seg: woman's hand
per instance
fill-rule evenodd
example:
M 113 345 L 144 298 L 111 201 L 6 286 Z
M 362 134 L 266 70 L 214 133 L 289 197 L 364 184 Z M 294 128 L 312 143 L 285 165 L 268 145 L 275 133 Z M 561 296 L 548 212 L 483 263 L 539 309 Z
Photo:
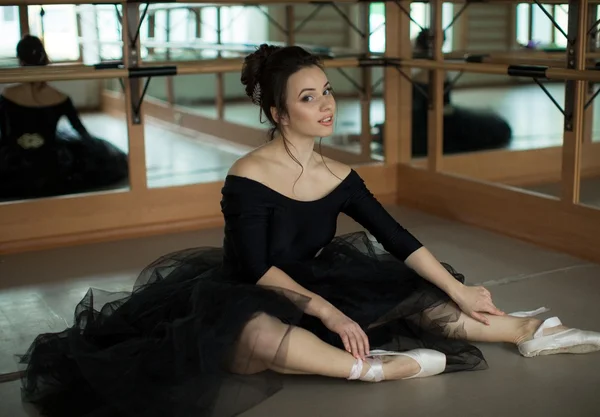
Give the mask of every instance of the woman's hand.
M 462 311 L 474 319 L 483 323 L 489 326 L 489 320 L 483 313 L 488 313 L 494 315 L 505 315 L 505 313 L 498 309 L 493 303 L 490 292 L 486 288 L 479 286 L 468 286 L 464 285 L 452 297 Z
M 333 309 L 321 319 L 325 326 L 330 330 L 338 334 L 342 339 L 345 349 L 357 359 L 365 360 L 366 356 L 370 350 L 368 338 L 362 328 L 355 322 L 349 318 L 340 311 L 336 309 Z

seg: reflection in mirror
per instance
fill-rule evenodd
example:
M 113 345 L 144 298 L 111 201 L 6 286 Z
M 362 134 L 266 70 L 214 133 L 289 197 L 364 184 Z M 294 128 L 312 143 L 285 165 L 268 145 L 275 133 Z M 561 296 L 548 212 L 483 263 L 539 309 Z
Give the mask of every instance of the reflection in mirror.
M 0 68 L 13 67 L 18 67 L 18 60 L 16 57 L 16 46 L 21 38 L 21 30 L 19 20 L 19 10 L 18 6 L 0 6 L 0 22 L 2 22 L 2 35 L 0 38 Z
M 581 151 L 579 170 L 580 177 L 579 182 L 579 194 L 578 203 L 590 207 L 600 208 L 600 131 L 598 123 L 600 120 L 600 108 L 594 101 L 594 95 L 598 87 L 589 82 L 586 89 L 587 93 L 583 103 L 587 108 L 584 113 L 583 127 L 581 145 Z M 562 186 L 560 177 L 545 181 L 539 181 L 528 188 L 534 191 L 562 198 Z M 551 125 L 556 122 L 548 121 Z M 560 99 L 560 104 L 564 101 Z
M 337 155 L 347 163 L 365 163 L 383 160 L 383 124 L 385 117 L 385 108 L 383 100 L 383 68 L 332 68 L 325 71 L 334 91 L 336 102 L 336 115 L 334 123 L 335 129 L 333 135 L 322 140 L 322 144 L 338 150 Z M 360 93 L 363 89 L 367 92 L 365 97 Z
M 268 7 L 261 5 L 220 5 L 169 3 L 158 3 L 140 5 L 140 16 L 144 16 L 140 31 L 141 55 L 144 61 L 153 62 L 194 61 L 221 58 L 241 58 L 253 49 L 250 44 L 259 44 L 272 39 L 268 33 L 274 29 L 269 24 L 268 16 L 276 16 L 274 20 L 285 21 L 285 6 Z
M 77 5 L 71 4 L 61 4 L 57 5 L 36 5 L 27 7 L 29 29 L 23 33 L 36 36 L 44 40 L 45 47 L 50 61 L 54 63 L 81 63 L 83 60 L 82 51 L 78 41 L 81 30 L 87 26 L 81 25 L 80 15 L 77 11 Z
M 581 155 L 580 196 L 579 200 L 580 204 L 598 209 L 600 209 L 600 104 L 597 98 L 593 97 L 594 93 L 600 88 L 598 85 L 590 85 L 585 103 L 590 103 L 585 115 L 584 124 L 586 128 L 585 134 L 583 140 Z
M 116 119 L 103 111 L 101 91 L 105 82 L 98 80 L 18 83 L 17 79 L 13 84 L 1 86 L 0 101 L 0 202 L 127 189 L 129 176 L 127 152 L 128 138 L 125 118 Z M 44 66 L 48 61 L 47 54 L 39 38 L 27 35 L 17 45 L 20 64 L 31 66 Z
M 195 74 L 170 77 L 157 77 L 150 83 L 144 103 L 144 124 L 147 186 L 151 188 L 184 185 L 218 181 L 224 178 L 231 165 L 241 156 L 259 143 L 265 135 L 252 134 L 251 130 L 219 118 L 216 102 L 216 74 Z M 237 73 L 237 80 L 232 80 L 231 86 L 241 86 L 236 90 L 243 90 Z M 255 111 L 253 117 L 258 120 L 258 115 Z
M 147 176 L 147 185 L 151 188 L 192 184 L 222 180 L 233 162 L 241 156 L 266 141 L 268 126 L 256 105 L 252 104 L 240 81 L 240 67 L 222 73 L 206 74 L 182 74 L 171 77 L 154 77 L 149 84 L 144 102 L 144 122 Z M 222 58 L 242 58 L 251 53 L 263 42 L 284 45 L 291 40 L 312 51 L 329 57 L 346 56 L 359 57 L 362 46 L 358 34 L 348 37 L 348 25 L 333 7 L 309 5 L 244 7 L 185 4 L 151 4 L 140 6 L 140 15 L 144 16 L 140 32 L 141 53 L 142 61 L 155 63 L 188 61 L 184 67 L 192 67 L 194 61 Z M 327 68 L 326 73 L 332 83 L 338 103 L 335 135 L 322 140 L 323 154 L 350 164 L 383 160 L 382 140 L 376 141 L 384 117 L 382 68 L 371 69 L 372 98 L 361 105 L 362 70 L 357 68 Z M 376 11 L 371 7 L 371 49 L 383 53 L 385 43 L 382 39 L 385 33 L 382 3 Z M 358 6 L 344 5 L 341 9 L 359 26 Z M 292 35 L 286 31 L 286 22 L 292 19 L 295 30 Z M 363 111 L 367 114 L 365 128 L 360 120 Z M 240 61 L 224 61 L 237 67 Z
M 123 59 L 122 26 L 121 22 L 123 13 L 122 10 L 122 5 L 102 4 L 104 5 L 79 5 L 77 9 L 77 18 L 79 23 L 80 33 L 80 42 L 82 53 L 83 62 L 86 64 L 95 64 L 99 62 L 121 61 Z
M 21 9 L 17 6 L 0 6 L 0 20 L 2 24 L 2 37 L 0 41 L 0 67 L 19 67 L 19 62 L 16 56 L 15 46 L 22 37 L 29 34 L 38 37 L 43 41 L 47 56 L 50 64 L 73 65 L 92 65 L 108 61 L 118 61 L 122 60 L 121 5 L 86 5 L 60 4 L 58 5 L 29 6 Z
M 444 161 L 442 170 L 476 179 L 510 186 L 551 196 L 555 196 L 544 184 L 559 181 L 561 176 L 564 121 L 563 113 L 565 89 L 563 81 L 541 81 L 543 89 L 529 78 L 521 78 L 499 75 L 467 74 L 462 76 L 452 89 L 447 85 L 444 97 L 443 136 Z M 420 150 L 427 154 L 427 132 L 419 140 Z M 451 83 L 457 74 L 449 71 L 446 80 Z M 421 125 L 426 126 L 426 116 L 421 115 Z M 413 132 L 413 146 L 416 136 Z

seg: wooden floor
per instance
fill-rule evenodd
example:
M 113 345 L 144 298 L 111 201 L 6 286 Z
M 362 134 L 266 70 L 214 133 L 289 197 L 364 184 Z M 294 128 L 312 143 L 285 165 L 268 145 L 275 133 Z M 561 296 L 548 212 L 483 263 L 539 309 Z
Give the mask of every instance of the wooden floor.
M 478 344 L 489 362 L 490 370 L 443 375 L 431 378 L 375 384 L 363 384 L 325 378 L 296 376 L 286 378 L 284 390 L 247 413 L 246 417 L 261 416 L 394 417 L 405 414 L 415 417 L 499 417 L 516 416 L 539 417 L 597 417 L 600 404 L 597 388 L 600 384 L 600 354 L 580 355 L 559 355 L 529 359 L 521 357 L 512 346 L 500 344 Z M 223 237 L 221 228 L 194 232 L 12 255 L 0 257 L 0 373 L 18 371 L 15 355 L 22 353 L 38 333 L 61 330 L 71 324 L 75 305 L 90 287 L 116 291 L 128 291 L 140 270 L 158 257 L 172 251 L 195 246 L 221 246 Z M 483 284 L 491 290 L 496 304 L 505 311 L 527 310 L 545 306 L 553 311 L 543 316 L 558 315 L 566 325 L 600 331 L 600 304 L 597 296 L 600 292 L 600 266 L 512 239 L 400 207 L 390 207 L 391 214 L 420 239 L 441 260 L 446 261 L 465 274 L 469 284 Z M 231 163 L 247 150 L 195 132 L 174 131 L 173 127 L 149 119 L 146 124 L 147 167 L 149 186 L 157 187 L 221 179 Z M 456 105 L 474 106 L 486 101 L 510 121 L 515 133 L 514 149 L 525 149 L 560 144 L 562 140 L 562 119 L 552 103 L 534 86 L 515 89 L 491 89 L 476 100 L 470 91 L 456 91 L 453 98 Z M 112 141 L 127 151 L 127 134 L 125 121 L 98 114 L 84 116 L 84 122 L 92 132 Z M 20 402 L 19 382 L 0 383 L 0 416 L 20 417 L 37 415 Z M 255 106 L 234 105 L 227 108 L 227 119 L 253 125 L 257 119 Z M 344 103 L 340 122 L 351 134 L 357 103 Z M 339 234 L 361 229 L 354 222 L 342 215 L 339 222 Z M 374 104 L 374 122 L 382 120 L 383 112 Z M 596 198 L 600 183 L 590 187 L 590 198 Z M 561 92 L 551 88 L 559 101 Z M 542 192 L 556 192 L 550 187 Z
M 415 417 L 510 417 L 597 417 L 600 409 L 600 353 L 585 355 L 556 355 L 530 359 L 520 356 L 512 346 L 501 344 L 478 344 L 491 367 L 484 371 L 449 374 L 430 378 L 369 384 L 309 376 L 286 376 L 283 391 L 246 413 L 243 417 L 285 416 L 296 417 L 396 417 L 400 415 Z M 195 232 L 5 256 L 0 258 L 0 299 L 0 373 L 18 370 L 15 355 L 24 352 L 36 335 L 43 332 L 58 331 L 71 324 L 75 305 L 90 287 L 116 291 L 129 291 L 140 270 L 158 257 L 172 251 L 197 246 L 221 246 L 223 235 L 221 229 Z M 468 284 L 482 284 L 489 288 L 497 305 L 506 312 L 529 310 L 544 306 L 552 309 L 541 318 L 557 315 L 566 325 L 600 331 L 600 304 L 597 296 L 600 292 L 600 266 L 576 258 L 467 226 L 399 207 L 389 207 L 391 214 L 421 240 L 441 260 L 446 261 L 465 274 Z M 0 383 L 0 416 L 21 417 L 37 415 L 21 403 L 18 381 Z M 343 215 L 339 221 L 338 233 L 360 230 L 359 226 Z M 48 284 L 31 286 L 31 281 L 41 279 Z

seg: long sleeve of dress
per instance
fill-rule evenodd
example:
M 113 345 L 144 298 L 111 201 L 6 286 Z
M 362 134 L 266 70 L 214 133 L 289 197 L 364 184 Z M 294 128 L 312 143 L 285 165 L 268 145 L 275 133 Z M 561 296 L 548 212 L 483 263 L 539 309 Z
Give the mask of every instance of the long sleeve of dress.
M 262 199 L 254 195 L 247 189 L 235 185 L 230 187 L 226 186 L 224 189 L 221 207 L 225 222 L 225 245 L 228 245 L 235 255 L 238 272 L 243 273 L 246 281 L 256 283 L 272 266 L 269 262 L 268 249 L 270 206 L 262 201 Z
M 87 139 L 91 138 L 89 133 L 82 123 L 77 111 L 70 97 L 65 103 L 65 115 L 68 119 L 73 128 L 84 138 Z
M 2 137 L 8 135 L 8 117 L 5 106 L 6 106 L 4 98 L 0 95 L 0 145 L 3 141 Z
M 351 181 L 351 191 L 349 196 L 342 208 L 342 212 L 348 215 L 368 230 L 386 250 L 400 260 L 404 261 L 415 251 L 423 246 L 421 242 L 393 218 L 368 189 L 361 178 L 356 173 L 352 173 L 356 178 Z

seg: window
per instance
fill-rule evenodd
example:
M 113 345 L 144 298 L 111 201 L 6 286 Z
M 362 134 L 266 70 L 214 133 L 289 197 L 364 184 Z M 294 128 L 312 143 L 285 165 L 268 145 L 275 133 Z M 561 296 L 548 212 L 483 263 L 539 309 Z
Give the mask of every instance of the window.
M 79 59 L 80 55 L 79 48 L 76 12 L 76 5 L 47 5 L 45 6 L 28 6 L 30 33 L 43 39 L 46 50 L 51 61 L 74 61 Z
M 142 24 L 140 38 L 142 46 L 142 57 L 148 56 L 148 59 L 166 59 L 167 51 L 169 60 L 181 60 L 207 58 L 213 58 L 217 56 L 217 49 L 205 46 L 217 44 L 217 30 L 219 26 L 217 20 L 217 8 L 213 5 L 177 3 L 178 4 L 151 4 L 147 15 Z M 268 23 L 267 19 L 256 7 L 242 6 L 220 6 L 220 14 L 221 43 L 240 46 L 245 44 L 262 42 L 266 40 Z M 226 51 L 222 56 L 228 56 Z
M 113 5 L 95 5 L 92 12 L 81 17 L 82 23 L 92 28 L 88 36 L 85 30 L 85 46 L 86 50 L 92 46 L 99 45 L 97 61 L 110 61 L 122 59 L 123 52 L 122 35 L 122 28 L 120 20 L 123 13 L 121 4 L 116 7 Z
M 369 41 L 369 48 L 371 52 L 382 53 L 385 51 L 385 3 L 371 3 L 369 12 L 370 30 L 371 33 Z
M 429 27 L 430 17 L 430 5 L 427 3 L 411 3 L 410 8 L 411 17 L 414 21 L 410 22 L 410 38 L 415 39 L 422 29 Z M 379 27 L 385 20 L 385 3 L 371 3 L 370 10 L 370 23 L 372 31 Z M 385 52 L 385 28 L 383 27 L 370 35 L 370 48 L 372 52 Z M 442 10 L 442 27 L 445 28 L 449 25 L 454 16 L 454 5 L 451 3 L 444 3 Z M 442 52 L 448 52 L 452 50 L 454 25 L 445 32 L 446 40 L 442 48 Z
M 3 7 L 3 16 L 2 21 L 6 23 L 10 23 L 16 21 L 17 11 L 17 6 L 9 6 L 7 7 Z
M 525 45 L 531 43 L 540 45 L 543 47 L 566 47 L 567 43 L 567 39 L 538 5 L 521 3 L 517 7 L 517 33 L 516 35 L 518 43 Z M 542 6 L 554 19 L 559 27 L 567 34 L 568 29 L 568 4 L 546 5 Z
M 18 6 L 0 6 L 0 19 L 2 30 L 2 35 L 0 38 L 0 60 L 6 61 L 6 65 L 10 65 L 14 66 L 16 63 L 16 46 L 21 37 L 20 30 L 20 25 L 18 17 Z M 0 63 L 0 64 L 4 66 L 4 62 Z

